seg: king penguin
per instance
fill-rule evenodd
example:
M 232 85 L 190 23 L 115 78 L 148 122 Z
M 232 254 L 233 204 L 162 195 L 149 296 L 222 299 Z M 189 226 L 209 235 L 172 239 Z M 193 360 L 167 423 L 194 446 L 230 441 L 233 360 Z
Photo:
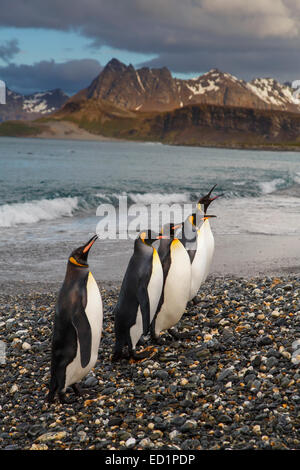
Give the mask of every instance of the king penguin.
M 125 357 L 123 350 L 127 345 L 129 356 L 137 360 L 146 357 L 146 350 L 140 353 L 136 353 L 136 346 L 142 335 L 146 335 L 149 329 L 160 299 L 163 286 L 163 271 L 159 256 L 156 250 L 152 245 L 157 239 L 158 234 L 154 234 L 151 230 L 147 230 L 140 233 L 135 241 L 134 248 L 134 252 L 130 260 L 122 283 L 118 300 L 115 310 L 115 345 L 112 360 L 115 361 Z
M 170 329 L 180 321 L 189 299 L 191 278 L 191 265 L 189 256 L 185 248 L 179 239 L 173 237 L 176 227 L 174 224 L 166 224 L 161 233 L 168 235 L 163 235 L 158 249 L 158 253 L 162 264 L 164 276 L 164 283 L 163 290 L 159 305 L 151 326 L 151 333 L 152 339 L 158 342 L 159 338 L 160 332 L 167 329 L 173 336 L 179 337 L 181 336 Z
M 68 386 L 72 386 L 75 393 L 80 394 L 78 383 L 94 366 L 97 360 L 99 346 L 102 332 L 103 312 L 101 295 L 97 284 L 89 268 L 87 261 L 89 251 L 98 237 L 95 235 L 84 245 L 74 250 L 68 260 L 65 278 L 59 293 L 56 308 L 52 341 L 51 374 L 49 393 L 47 398 L 50 403 L 54 401 L 56 392 L 61 402 L 65 402 L 65 392 Z
M 193 301 L 196 302 L 196 297 L 200 287 L 205 281 L 209 273 L 214 251 L 214 238 L 211 229 L 209 219 L 216 216 L 207 214 L 207 210 L 212 201 L 213 201 L 222 195 L 218 195 L 211 198 L 211 194 L 217 185 L 214 185 L 209 192 L 198 200 L 196 211 L 188 217 L 183 226 L 183 236 L 182 234 L 183 243 L 189 253 L 191 264 L 192 273 L 191 278 L 191 285 L 189 301 Z M 199 228 L 201 221 L 203 221 L 201 227 Z M 201 212 L 203 209 L 204 215 Z

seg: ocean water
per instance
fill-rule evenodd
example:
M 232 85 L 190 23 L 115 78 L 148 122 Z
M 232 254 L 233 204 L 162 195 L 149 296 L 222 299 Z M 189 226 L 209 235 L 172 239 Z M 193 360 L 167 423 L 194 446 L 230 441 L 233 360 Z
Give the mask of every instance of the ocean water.
M 84 242 L 95 233 L 100 218 L 96 215 L 97 207 L 102 204 L 111 204 L 118 210 L 119 196 L 127 196 L 129 205 L 134 204 L 147 205 L 152 204 L 193 203 L 216 183 L 215 194 L 225 194 L 210 206 L 210 212 L 217 216 L 212 222 L 215 235 L 257 234 L 277 236 L 300 234 L 300 154 L 296 152 L 273 152 L 170 146 L 152 143 L 109 142 L 0 138 L 0 246 L 3 269 L 0 274 L 0 280 L 14 279 L 37 280 L 42 276 L 46 280 L 59 280 L 63 277 L 65 262 L 70 251 Z M 97 263 L 96 270 L 110 269 L 108 277 L 122 277 L 122 270 L 132 252 L 133 240 L 115 240 L 99 240 L 95 249 Z M 119 233 L 123 227 L 117 226 Z

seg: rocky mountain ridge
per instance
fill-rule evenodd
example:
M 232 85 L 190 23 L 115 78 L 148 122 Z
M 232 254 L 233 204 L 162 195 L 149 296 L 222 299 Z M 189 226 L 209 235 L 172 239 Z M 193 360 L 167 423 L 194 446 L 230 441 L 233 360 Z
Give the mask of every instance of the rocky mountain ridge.
M 6 104 L 0 104 L 0 122 L 11 120 L 33 120 L 43 116 L 49 115 L 60 109 L 69 98 L 70 97 L 60 89 L 56 89 L 43 92 L 38 92 L 28 95 L 23 95 L 7 88 L 6 91 Z
M 230 74 L 214 69 L 196 78 L 186 80 L 174 78 L 171 73 L 166 67 L 155 69 L 144 67 L 136 69 L 131 65 L 127 66 L 116 59 L 112 59 L 86 89 L 82 90 L 68 101 L 79 101 L 89 99 L 108 101 L 117 106 L 133 111 L 145 112 L 160 111 L 168 111 L 194 104 L 210 104 L 220 106 L 239 106 L 266 110 L 271 109 L 285 111 L 300 112 L 300 106 L 295 100 L 293 95 L 294 91 L 289 84 L 282 84 L 271 78 L 257 78 L 249 82 L 237 78 Z

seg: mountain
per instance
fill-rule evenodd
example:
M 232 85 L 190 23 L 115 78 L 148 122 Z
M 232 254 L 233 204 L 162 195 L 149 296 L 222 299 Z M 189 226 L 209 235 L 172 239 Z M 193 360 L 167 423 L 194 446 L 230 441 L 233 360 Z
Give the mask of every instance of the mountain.
M 179 107 L 180 103 L 177 85 L 170 72 L 167 68 L 155 69 L 143 68 L 136 71 L 132 65 L 127 66 L 116 59 L 112 59 L 92 82 L 89 86 L 70 99 L 73 101 L 85 99 L 105 100 L 115 105 L 129 110 L 152 111 L 173 109 Z
M 202 104 L 189 105 L 169 111 L 140 113 L 139 111 L 132 111 L 119 107 L 104 100 L 91 99 L 75 103 L 68 103 L 57 113 L 52 118 L 58 121 L 70 121 L 90 133 L 107 137 L 140 141 L 156 141 L 170 144 L 241 148 L 271 148 L 275 146 L 282 148 L 300 148 L 300 113 L 269 109 L 256 109 L 248 107 L 222 105 Z
M 295 150 L 300 151 L 300 114 L 287 111 L 253 109 L 244 107 L 203 104 L 190 105 L 170 111 L 141 113 L 137 111 L 129 111 L 103 100 L 90 99 L 76 103 L 68 103 L 59 111 L 46 120 L 41 119 L 35 122 L 9 121 L 0 124 L 0 135 L 12 136 L 56 138 L 64 134 L 66 138 L 76 138 L 76 131 L 79 137 L 84 138 L 81 131 L 88 131 L 90 137 L 95 135 L 126 140 L 159 142 L 176 145 L 187 145 L 234 148 Z M 72 133 L 65 126 L 72 126 Z
M 241 106 L 249 108 L 262 109 L 270 109 L 296 112 L 300 112 L 300 106 L 294 102 L 293 93 L 294 90 L 288 85 L 283 85 L 271 78 L 257 78 L 249 82 L 239 79 L 230 74 L 222 72 L 216 69 L 214 69 L 194 80 L 180 81 L 184 82 L 183 87 L 188 88 L 190 93 L 185 102 L 189 102 L 189 104 L 198 104 L 202 103 L 229 106 Z
M 282 84 L 271 78 L 257 78 L 249 82 L 237 78 L 232 75 L 214 69 L 195 79 L 184 80 L 173 77 L 167 68 L 155 69 L 144 67 L 137 70 L 131 65 L 128 66 L 113 58 L 90 85 L 67 100 L 58 111 L 51 114 L 51 120 L 47 119 L 31 123 L 16 121 L 5 122 L 0 125 L 0 135 L 13 135 L 55 137 L 61 125 L 61 134 L 70 137 L 69 131 L 64 130 L 67 124 L 71 126 L 73 135 L 77 128 L 95 135 L 141 141 L 156 141 L 170 144 L 241 148 L 271 148 L 300 149 L 300 106 L 294 101 L 292 88 L 288 83 Z M 11 107 L 15 106 L 15 119 L 20 119 L 18 112 L 30 116 L 36 113 L 46 116 L 54 107 L 46 107 L 43 100 L 44 94 L 36 94 L 29 97 L 19 97 L 12 92 L 8 92 Z
M 56 89 L 43 92 L 37 92 L 30 95 L 23 95 L 15 92 L 7 88 L 6 93 L 6 104 L 0 104 L 0 121 L 15 120 L 33 120 L 42 116 L 48 115 L 60 109 L 69 98 L 61 89 Z
M 300 112 L 300 106 L 293 101 L 293 90 L 289 84 L 282 84 L 271 78 L 258 78 L 248 82 L 239 79 L 230 74 L 214 69 L 197 78 L 185 80 L 172 77 L 170 71 L 165 67 L 158 69 L 152 69 L 144 67 L 137 70 L 131 65 L 127 66 L 116 59 L 112 59 L 86 89 L 82 90 L 70 99 L 70 102 L 94 99 L 107 101 L 117 106 L 133 111 L 145 112 L 154 111 L 167 111 L 193 104 L 210 104 L 220 106 L 240 106 L 264 110 L 271 109 L 296 112 Z

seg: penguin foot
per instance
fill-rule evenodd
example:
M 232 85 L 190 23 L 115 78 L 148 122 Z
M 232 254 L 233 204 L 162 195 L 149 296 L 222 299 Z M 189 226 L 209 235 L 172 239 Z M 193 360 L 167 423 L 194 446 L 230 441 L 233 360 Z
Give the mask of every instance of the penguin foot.
M 130 357 L 130 354 L 127 352 L 124 353 L 123 351 L 114 351 L 113 356 L 112 354 L 111 361 L 114 362 L 121 361 L 123 359 L 127 359 L 127 361 Z
M 131 351 L 131 357 L 130 361 L 131 363 L 136 362 L 141 362 L 152 357 L 156 354 L 157 351 L 154 347 L 154 350 L 151 346 L 147 348 L 146 348 L 142 351 L 138 353 L 134 350 Z
M 156 337 L 157 336 L 154 336 L 150 339 L 152 339 L 152 342 L 160 346 L 166 345 L 165 344 L 166 342 L 167 341 L 160 336 Z
M 72 385 L 72 388 L 76 396 L 80 396 L 84 395 L 84 393 L 82 389 L 78 383 L 76 383 Z
M 49 391 L 49 392 L 45 399 L 46 403 L 52 404 L 54 401 L 55 396 L 55 392 L 51 391 Z
M 192 307 L 199 304 L 202 300 L 199 296 L 195 296 L 192 300 L 189 301 L 187 305 L 188 305 L 189 308 L 193 308 Z
M 137 346 L 141 346 L 145 344 L 147 340 L 148 339 L 144 336 L 141 336 L 141 337 L 138 342 L 137 345 Z
M 197 334 L 199 334 L 199 330 L 194 330 L 187 332 L 179 332 L 175 330 L 171 329 L 168 331 L 176 340 L 183 339 L 188 339 L 192 337 Z
M 58 394 L 59 402 L 62 404 L 66 404 L 70 401 L 68 401 L 64 392 L 59 392 Z
M 60 404 L 70 404 L 74 403 L 74 399 L 69 399 L 66 398 L 66 394 L 63 392 L 59 392 L 57 393 Z M 55 402 L 55 398 L 56 392 L 49 392 L 45 399 L 46 403 L 51 404 L 52 404 Z M 75 391 L 76 395 L 78 395 L 78 391 L 77 394 Z

